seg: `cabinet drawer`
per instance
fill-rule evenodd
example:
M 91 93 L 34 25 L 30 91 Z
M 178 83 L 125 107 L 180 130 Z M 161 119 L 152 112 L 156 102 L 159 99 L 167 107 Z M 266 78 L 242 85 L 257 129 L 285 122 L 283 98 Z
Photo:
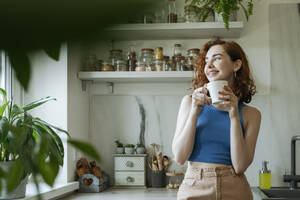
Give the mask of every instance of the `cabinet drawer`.
M 143 172 L 115 172 L 115 185 L 118 186 L 144 186 L 145 184 L 145 173 Z
M 115 170 L 119 171 L 121 170 L 125 170 L 130 171 L 139 170 L 144 171 L 145 169 L 145 157 L 115 157 L 115 163 L 114 161 L 115 166 Z

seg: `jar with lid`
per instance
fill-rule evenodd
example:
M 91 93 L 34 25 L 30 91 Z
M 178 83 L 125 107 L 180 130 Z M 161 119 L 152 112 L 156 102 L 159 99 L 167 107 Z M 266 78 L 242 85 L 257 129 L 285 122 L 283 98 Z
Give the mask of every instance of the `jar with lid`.
M 140 61 L 144 62 L 144 63 L 146 67 L 146 71 L 153 71 L 153 64 L 154 50 L 150 48 L 145 48 L 141 50 L 141 52 Z
M 200 53 L 200 49 L 198 48 L 191 48 L 193 49 L 188 49 L 187 51 L 187 55 L 192 57 L 196 59 L 197 59 Z
M 146 67 L 144 62 L 140 61 L 137 61 L 135 71 L 146 71 Z
M 182 54 L 182 45 L 180 44 L 175 44 L 174 47 L 173 55 L 176 56 L 181 56 Z
M 128 54 L 127 62 L 128 70 L 129 71 L 135 71 L 137 59 L 136 61 L 136 52 L 134 51 L 130 51 Z
M 167 70 L 165 71 L 176 71 L 176 66 L 173 60 L 169 60 L 166 67 Z
M 180 60 L 180 71 L 188 71 L 188 68 L 186 64 L 186 60 L 185 59 L 181 59 L 183 60 Z
M 120 49 L 113 49 L 109 51 L 111 52 L 110 53 L 109 60 L 110 60 L 112 65 L 115 66 L 116 66 L 116 61 L 119 60 L 123 60 L 122 53 L 124 52 Z
M 108 62 L 103 62 L 101 69 L 101 71 L 114 71 L 114 66 L 110 63 L 112 62 L 106 61 Z
M 115 67 L 116 71 L 128 71 L 128 69 L 125 61 L 123 60 L 117 60 L 116 63 L 116 69 Z
M 175 0 L 168 0 L 168 23 L 177 23 L 177 15 L 176 4 Z
M 154 71 L 164 71 L 163 68 L 163 60 L 154 60 Z
M 194 22 L 198 22 L 200 21 L 199 18 L 198 14 L 199 12 L 199 8 L 197 6 L 193 5 L 186 5 L 184 8 L 184 14 L 185 22 L 188 23 Z
M 84 63 L 83 71 L 96 71 L 96 67 L 97 63 L 96 55 L 95 54 L 91 54 L 87 56 Z
M 158 60 L 162 60 L 164 56 L 163 55 L 163 48 L 161 47 L 156 47 L 155 50 L 154 55 L 154 59 Z
M 194 57 L 188 56 L 187 58 L 186 65 L 189 71 L 193 71 L 194 70 L 194 66 L 195 62 L 193 58 Z

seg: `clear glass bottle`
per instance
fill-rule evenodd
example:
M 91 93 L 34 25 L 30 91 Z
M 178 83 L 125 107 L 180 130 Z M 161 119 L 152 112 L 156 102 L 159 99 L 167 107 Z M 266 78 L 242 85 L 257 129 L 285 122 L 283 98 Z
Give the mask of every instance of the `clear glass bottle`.
M 163 68 L 163 60 L 154 60 L 154 71 L 164 71 Z
M 177 23 L 177 15 L 176 4 L 175 0 L 168 0 L 168 23 Z

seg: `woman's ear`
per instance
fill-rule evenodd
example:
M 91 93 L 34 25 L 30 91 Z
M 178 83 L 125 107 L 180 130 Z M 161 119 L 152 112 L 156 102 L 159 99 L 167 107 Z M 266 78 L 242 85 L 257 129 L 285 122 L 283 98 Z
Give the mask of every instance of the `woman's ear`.
M 234 61 L 234 72 L 236 72 L 241 68 L 242 64 L 242 63 L 241 59 L 237 59 L 239 60 Z

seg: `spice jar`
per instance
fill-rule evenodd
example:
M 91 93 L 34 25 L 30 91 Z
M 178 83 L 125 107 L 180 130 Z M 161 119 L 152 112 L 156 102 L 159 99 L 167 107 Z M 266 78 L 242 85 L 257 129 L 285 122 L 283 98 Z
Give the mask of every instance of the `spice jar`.
M 116 66 L 116 62 L 117 60 L 121 60 L 123 59 L 122 56 L 122 50 L 120 49 L 112 49 L 114 50 L 110 50 L 110 54 L 109 59 L 110 60 L 112 65 L 115 66 Z
M 150 48 L 145 48 L 141 50 L 141 53 L 140 60 L 142 63 L 143 61 L 146 68 L 146 71 L 153 71 L 153 64 L 154 50 Z
M 193 49 L 188 49 L 187 51 L 187 55 L 193 57 L 193 58 L 197 58 L 198 57 L 200 53 L 200 49 L 198 48 L 191 48 Z
M 101 69 L 101 71 L 114 71 L 114 66 L 110 64 L 112 63 L 108 62 L 103 62 Z
M 175 0 L 168 0 L 168 23 L 177 23 L 177 16 L 176 5 Z
M 186 5 L 184 8 L 184 14 L 185 22 L 189 23 L 194 22 L 200 22 L 199 17 L 197 13 L 199 13 L 199 8 L 197 6 L 193 5 Z
M 176 56 L 181 56 L 182 54 L 182 48 L 181 44 L 175 44 L 174 47 L 173 55 Z
M 135 69 L 135 71 L 146 71 L 146 67 L 144 62 L 140 61 L 139 61 L 135 64 L 137 65 Z
M 127 65 L 126 64 L 124 60 L 117 60 L 116 63 L 116 71 L 128 71 Z
M 157 71 L 163 71 L 163 60 L 155 60 L 154 63 L 154 70 Z
M 161 47 L 156 47 L 155 50 L 154 55 L 154 59 L 158 60 L 162 60 L 163 58 L 163 48 Z

